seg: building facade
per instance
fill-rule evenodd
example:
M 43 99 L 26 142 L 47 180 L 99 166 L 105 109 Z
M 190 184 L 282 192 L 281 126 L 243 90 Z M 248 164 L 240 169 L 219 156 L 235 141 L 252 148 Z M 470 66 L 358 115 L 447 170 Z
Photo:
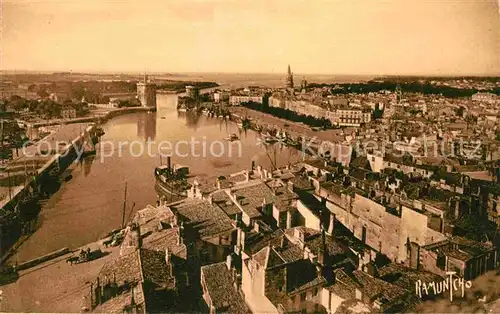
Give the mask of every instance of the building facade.
M 261 104 L 263 103 L 263 96 L 253 96 L 237 95 L 233 95 L 235 96 L 230 96 L 229 101 L 231 106 L 237 106 L 241 104 L 242 103 L 249 102 L 253 102 Z

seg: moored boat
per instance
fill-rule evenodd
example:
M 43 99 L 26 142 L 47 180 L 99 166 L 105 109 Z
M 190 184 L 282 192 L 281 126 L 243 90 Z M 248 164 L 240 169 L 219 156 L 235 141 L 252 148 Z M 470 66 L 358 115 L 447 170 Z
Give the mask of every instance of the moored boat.
M 239 139 L 239 137 L 235 134 L 234 133 L 232 134 L 224 139 L 227 139 L 225 140 L 231 141 L 235 141 Z
M 187 166 L 177 165 L 172 166 L 170 161 L 170 157 L 168 157 L 167 165 L 161 165 L 155 168 L 154 174 L 155 176 L 155 189 L 160 197 L 162 197 L 169 202 L 174 202 L 183 199 L 187 197 L 187 190 L 191 187 L 187 180 L 187 176 L 189 175 L 189 169 Z

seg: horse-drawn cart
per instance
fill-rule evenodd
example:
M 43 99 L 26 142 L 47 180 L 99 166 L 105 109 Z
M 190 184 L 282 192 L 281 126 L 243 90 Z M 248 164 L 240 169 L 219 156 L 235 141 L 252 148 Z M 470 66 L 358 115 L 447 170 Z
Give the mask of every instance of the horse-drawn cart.
M 81 249 L 79 255 L 73 255 L 67 258 L 66 262 L 72 264 L 70 265 L 91 261 L 99 258 L 102 256 L 106 254 L 100 250 L 102 249 L 98 249 L 91 251 L 89 247 L 87 250 L 82 250 Z

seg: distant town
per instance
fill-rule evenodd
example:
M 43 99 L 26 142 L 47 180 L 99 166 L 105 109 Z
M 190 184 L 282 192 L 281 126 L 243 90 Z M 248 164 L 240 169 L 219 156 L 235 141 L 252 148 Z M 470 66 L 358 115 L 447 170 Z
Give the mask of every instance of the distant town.
M 0 88 L 0 112 L 2 119 L 0 161 L 0 259 L 0 311 L 129 313 L 166 312 L 253 313 L 317 313 L 430 312 L 438 305 L 446 312 L 495 312 L 499 310 L 500 222 L 500 77 L 378 77 L 364 81 L 327 83 L 294 74 L 290 64 L 281 77 L 281 86 L 270 86 L 252 78 L 236 87 L 207 79 L 183 80 L 151 75 L 119 75 L 107 77 L 83 73 L 11 74 L 3 76 Z M 223 141 L 245 143 L 247 131 L 258 139 L 254 153 L 261 156 L 229 173 L 225 166 L 206 168 L 205 176 L 180 163 L 178 156 L 162 156 L 139 189 L 155 191 L 142 208 L 131 207 L 130 184 L 116 192 L 119 226 L 105 233 L 86 237 L 88 243 L 69 244 L 23 259 L 18 254 L 40 234 L 72 233 L 70 229 L 49 229 L 43 213 L 50 212 L 78 173 L 74 165 L 96 163 L 111 122 L 126 117 L 141 117 L 141 134 L 160 132 L 179 120 L 195 124 L 201 120 L 217 129 L 234 128 Z M 134 172 L 133 166 L 116 160 L 121 172 Z M 300 156 L 295 161 L 279 162 L 286 152 Z M 160 96 L 173 101 L 174 107 L 160 106 Z M 100 192 L 95 190 L 80 197 L 91 199 Z M 210 133 L 201 127 L 192 134 Z M 72 206 L 59 205 L 70 212 Z M 104 211 L 107 205 L 94 205 Z

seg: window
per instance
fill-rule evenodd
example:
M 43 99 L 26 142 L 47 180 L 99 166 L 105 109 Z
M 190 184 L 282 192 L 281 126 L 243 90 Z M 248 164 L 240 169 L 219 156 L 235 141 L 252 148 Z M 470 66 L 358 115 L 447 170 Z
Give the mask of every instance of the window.
M 306 300 L 306 293 L 305 292 L 300 294 L 300 299 L 302 302 Z
M 313 296 L 317 296 L 318 294 L 318 288 L 314 288 L 313 295 Z
M 440 253 L 438 253 L 436 261 L 436 266 L 442 270 L 445 270 L 446 262 L 446 256 L 444 254 Z

